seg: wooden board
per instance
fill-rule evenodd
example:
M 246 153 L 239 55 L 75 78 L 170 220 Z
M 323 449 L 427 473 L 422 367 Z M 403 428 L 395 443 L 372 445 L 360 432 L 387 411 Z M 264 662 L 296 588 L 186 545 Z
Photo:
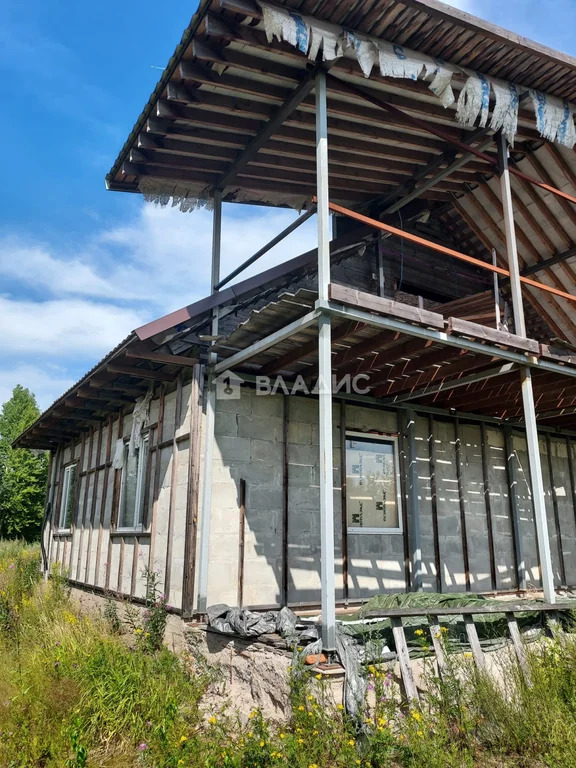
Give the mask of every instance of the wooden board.
M 329 298 L 333 301 L 349 306 L 356 307 L 366 311 L 393 317 L 417 325 L 440 330 L 444 330 L 444 318 L 440 314 L 419 308 L 396 302 L 335 283 L 331 283 L 329 287 Z
M 485 341 L 506 348 L 510 348 L 536 356 L 540 354 L 540 345 L 535 340 L 529 339 L 464 320 L 458 318 L 450 317 L 447 322 L 447 332 L 451 334 L 465 336 L 476 340 Z

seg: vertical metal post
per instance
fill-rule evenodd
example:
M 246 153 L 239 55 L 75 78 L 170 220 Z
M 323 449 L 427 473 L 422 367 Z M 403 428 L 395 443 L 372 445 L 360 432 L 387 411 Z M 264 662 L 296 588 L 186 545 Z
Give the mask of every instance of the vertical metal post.
M 205 613 L 207 606 L 208 570 L 209 560 L 210 528 L 212 499 L 212 476 L 215 424 L 216 389 L 213 368 L 217 358 L 216 354 L 211 352 L 209 356 L 209 368 L 207 388 L 205 431 L 205 441 L 201 511 L 201 528 L 198 570 L 198 586 L 197 609 L 199 613 Z M 220 278 L 221 236 L 222 224 L 222 190 L 216 190 L 214 194 L 211 281 L 211 293 L 215 293 L 215 288 Z M 215 338 L 218 333 L 218 308 L 213 312 L 212 327 L 212 334 Z
M 415 435 L 415 421 L 416 417 L 414 411 L 408 409 L 407 414 L 408 460 L 409 469 L 408 476 L 408 489 L 409 521 L 411 532 L 412 590 L 418 592 L 422 591 L 423 587 L 422 560 L 419 509 L 418 474 Z
M 499 291 L 499 282 L 498 273 L 494 272 L 493 275 L 494 288 L 495 310 L 495 326 L 497 330 L 501 330 L 500 296 Z M 496 249 L 492 249 L 492 262 L 493 266 L 497 266 L 497 258 Z
M 526 431 L 534 510 L 536 525 L 544 596 L 547 602 L 552 603 L 556 602 L 545 502 L 543 480 L 535 408 L 531 370 L 527 367 L 521 370 L 521 384 Z M 496 137 L 499 158 L 501 191 L 504 215 L 504 221 L 515 329 L 515 334 L 526 337 L 526 328 L 523 308 L 517 247 L 508 160 L 508 143 L 501 131 Z
M 321 563 L 322 642 L 325 651 L 335 651 L 335 580 L 333 486 L 333 437 L 331 351 L 331 316 L 324 312 L 319 319 L 318 351 L 319 355 L 319 415 Z M 316 140 L 318 223 L 318 292 L 320 301 L 327 301 L 330 278 L 330 231 L 328 153 L 327 90 L 325 73 L 321 72 L 316 79 Z

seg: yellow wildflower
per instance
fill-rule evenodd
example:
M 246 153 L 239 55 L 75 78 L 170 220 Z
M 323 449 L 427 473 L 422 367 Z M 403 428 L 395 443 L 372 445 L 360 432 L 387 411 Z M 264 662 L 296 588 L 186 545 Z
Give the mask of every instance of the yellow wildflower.
M 385 718 L 379 717 L 378 720 L 378 725 L 381 726 L 385 726 L 387 725 L 387 721 Z
M 351 746 L 355 746 L 356 743 L 354 739 L 350 739 L 348 742 L 348 745 Z
M 422 636 L 424 633 L 425 632 L 421 629 L 417 629 L 415 632 L 416 635 L 418 636 Z
M 285 738 L 285 734 L 284 733 L 280 733 L 279 735 L 280 739 L 284 739 Z
M 142 633 L 142 629 L 141 628 L 137 628 L 135 631 L 135 634 L 140 634 Z
M 264 741 L 260 741 L 260 742 L 259 746 L 262 747 L 266 746 L 265 745 L 265 742 Z
M 446 634 L 448 632 L 448 628 L 443 626 L 440 630 L 443 634 Z
M 181 735 L 180 742 L 178 743 L 182 744 L 185 743 L 188 739 L 188 737 L 184 735 L 182 737 Z
M 344 710 L 344 706 L 343 704 L 339 704 L 338 703 L 337 708 L 339 711 L 343 711 Z
M 317 680 L 321 680 L 322 679 L 322 675 L 319 673 L 315 675 L 315 677 Z
M 299 737 L 298 742 L 299 744 L 303 744 L 304 743 L 304 739 L 300 738 Z
M 467 652 L 464 654 L 465 658 L 472 658 L 473 654 L 471 652 Z
M 305 709 L 306 708 L 302 705 L 301 704 L 298 708 L 299 711 L 304 711 Z
M 413 711 L 411 714 L 412 718 L 418 722 L 419 722 L 422 720 L 422 716 L 420 712 L 416 711 Z
M 216 724 L 217 720 L 216 715 L 215 717 L 214 715 L 210 717 L 208 721 L 211 724 Z
M 308 698 L 309 701 L 314 701 L 315 699 L 316 698 L 312 695 L 309 695 Z
M 249 719 L 253 719 L 257 714 L 257 710 L 253 710 L 249 715 Z
M 424 735 L 423 731 L 418 729 L 417 734 L 419 737 L 423 737 Z
M 316 763 L 312 763 L 314 764 L 309 765 L 309 768 L 318 768 L 318 765 Z

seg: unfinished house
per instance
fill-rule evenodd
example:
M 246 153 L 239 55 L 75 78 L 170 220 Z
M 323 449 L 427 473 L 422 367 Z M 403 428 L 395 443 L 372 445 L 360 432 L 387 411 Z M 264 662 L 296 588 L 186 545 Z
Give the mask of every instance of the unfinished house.
M 201 615 L 215 602 L 255 608 L 321 606 L 324 648 L 333 649 L 336 605 L 358 603 L 378 593 L 415 591 L 499 593 L 541 589 L 550 605 L 558 588 L 576 586 L 576 326 L 573 318 L 576 289 L 576 61 L 433 0 L 276 0 L 203 0 L 107 178 L 109 190 L 142 194 L 147 201 L 179 206 L 183 216 L 201 205 L 213 209 L 212 285 L 208 297 L 137 329 L 46 411 L 19 439 L 18 445 L 51 451 L 52 459 L 44 542 L 47 569 L 60 563 L 75 586 L 139 600 L 144 595 L 143 569 L 159 571 L 171 607 L 185 616 Z M 229 276 L 220 274 L 221 215 L 234 203 L 295 207 L 300 217 Z M 318 247 L 246 280 L 241 272 L 311 216 L 318 221 Z M 184 246 L 183 258 L 209 258 Z

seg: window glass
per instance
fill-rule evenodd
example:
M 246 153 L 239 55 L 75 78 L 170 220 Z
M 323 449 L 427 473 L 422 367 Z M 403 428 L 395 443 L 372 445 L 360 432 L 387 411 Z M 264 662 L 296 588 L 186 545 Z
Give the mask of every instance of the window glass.
M 73 464 L 66 467 L 64 471 L 62 496 L 59 519 L 59 529 L 64 530 L 70 529 L 74 511 L 76 498 L 77 464 Z
M 125 451 L 122 482 L 122 494 L 118 528 L 135 529 L 142 527 L 143 521 L 146 469 L 148 454 L 148 436 L 142 438 L 130 456 L 129 446 L 125 445 Z
M 348 527 L 351 531 L 400 530 L 400 511 L 399 507 L 397 445 L 395 439 L 380 439 L 369 436 L 359 436 L 349 433 L 346 440 L 346 492 Z

